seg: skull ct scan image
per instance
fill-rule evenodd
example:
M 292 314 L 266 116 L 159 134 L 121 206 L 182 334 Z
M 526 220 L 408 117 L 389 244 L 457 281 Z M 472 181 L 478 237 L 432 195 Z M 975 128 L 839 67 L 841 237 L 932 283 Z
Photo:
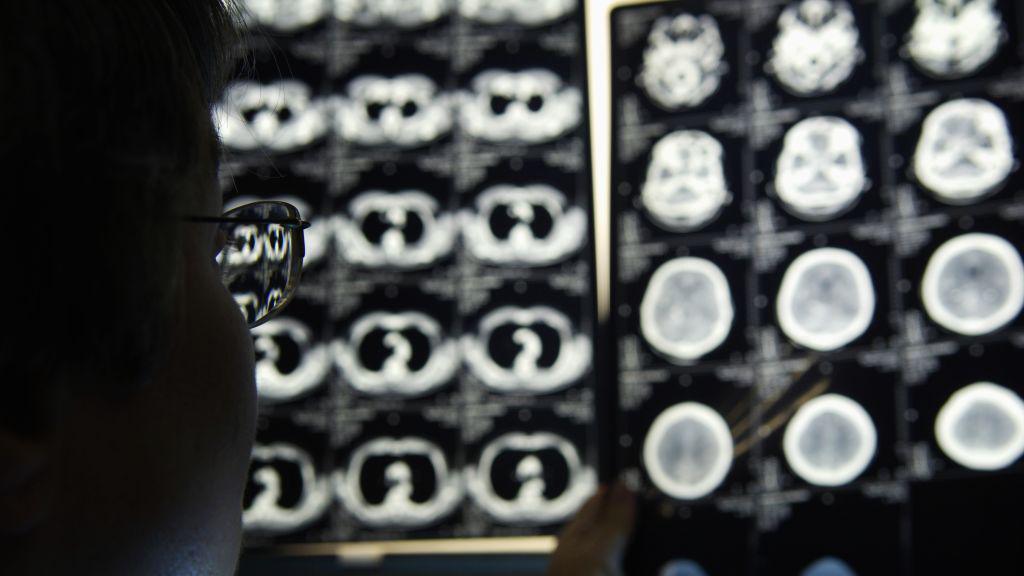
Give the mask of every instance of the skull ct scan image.
M 856 67 L 864 58 L 864 52 L 859 43 L 859 33 L 853 12 L 849 4 L 842 0 L 800 0 L 785 6 L 778 19 L 778 34 L 774 39 L 765 68 L 788 91 L 797 96 L 813 96 L 831 92 L 850 77 Z
M 929 258 L 921 282 L 920 294 L 928 316 L 944 328 L 963 335 L 975 336 L 995 331 L 1012 321 L 1019 315 L 1024 304 L 1024 264 L 1018 251 L 1010 242 L 996 235 L 981 233 L 968 233 L 953 238 L 940 245 Z
M 306 527 L 324 515 L 331 501 L 331 497 L 328 482 L 317 474 L 310 456 L 302 449 L 284 442 L 277 442 L 265 445 L 257 444 L 253 447 L 245 505 L 243 511 L 243 525 L 246 532 L 277 534 L 292 532 Z
M 340 371 L 344 382 L 359 392 L 371 396 L 417 397 L 427 394 L 452 380 L 460 363 L 456 342 L 444 334 L 439 323 L 429 315 L 417 311 L 385 312 L 376 311 L 362 315 L 351 325 L 347 339 L 337 339 L 330 346 L 331 355 Z
M 362 146 L 392 146 L 402 148 L 414 148 L 431 143 L 450 132 L 453 123 L 452 100 L 450 96 L 439 91 L 434 81 L 422 74 L 410 73 L 390 77 L 368 74 L 357 77 L 349 82 L 344 96 L 334 98 L 335 115 L 334 126 L 336 133 L 344 140 Z
M 399 438 L 376 438 L 358 446 L 351 454 L 344 470 L 336 470 L 332 476 L 334 491 L 345 510 L 352 514 L 360 524 L 374 528 L 403 529 L 421 528 L 439 522 L 452 513 L 462 500 L 465 491 L 461 475 L 452 469 L 442 450 L 435 444 L 423 438 L 403 437 Z
M 798 409 L 786 427 L 783 439 L 784 455 L 791 469 L 806 482 L 820 486 L 838 486 L 851 482 L 863 473 L 875 455 L 877 443 L 876 428 L 869 414 L 860 404 L 845 396 L 829 393 L 810 399 Z
M 404 190 L 396 191 L 368 190 L 356 195 L 348 204 L 348 214 L 338 214 L 334 220 L 335 237 L 339 258 L 354 265 L 369 268 L 417 269 L 432 265 L 449 254 L 454 246 L 458 231 L 453 215 L 442 212 L 436 199 L 421 190 Z
M 228 86 L 220 103 L 215 109 L 213 116 L 220 139 L 227 148 L 240 151 L 264 150 L 276 153 L 283 153 L 296 151 L 316 142 L 327 133 L 329 127 L 328 110 L 325 102 L 313 97 L 310 88 L 299 80 L 282 80 L 266 84 L 250 81 L 237 81 Z
M 483 449 L 475 465 L 467 466 L 465 473 L 468 493 L 476 504 L 491 517 L 502 524 L 519 525 L 540 525 L 560 522 L 570 517 L 593 492 L 597 484 L 595 471 L 583 462 L 575 446 L 562 436 L 548 432 L 509 432 L 490 441 Z
M 582 248 L 587 238 L 588 215 L 578 206 L 569 206 L 564 194 L 552 186 L 541 184 L 524 185 L 500 184 L 486 188 L 476 199 L 473 208 L 460 211 L 459 220 L 466 251 L 474 258 L 482 262 L 504 266 L 544 266 L 562 261 Z
M 965 204 L 974 202 L 997 191 L 1014 168 L 1013 142 L 1007 117 L 996 105 L 981 99 L 957 99 L 943 103 L 925 117 L 913 161 L 914 172 L 919 182 L 932 192 L 938 200 L 951 204 Z
M 776 312 L 780 328 L 794 342 L 807 348 L 822 351 L 836 350 L 861 336 L 871 323 L 875 309 L 875 291 L 868 269 L 858 257 L 849 251 L 835 248 L 819 248 L 803 253 L 792 262 L 784 274 L 776 300 Z
M 503 306 L 488 313 L 480 319 L 475 333 L 465 334 L 460 341 L 463 359 L 471 374 L 476 376 L 485 387 L 497 392 L 511 394 L 546 394 L 566 388 L 580 379 L 591 366 L 592 344 L 588 335 L 579 333 L 565 314 L 548 306 L 521 307 Z
M 697 130 L 674 131 L 659 139 L 652 149 L 650 160 L 641 192 L 641 199 L 645 208 L 656 224 L 671 231 L 686 231 L 698 229 L 711 222 L 731 199 L 724 173 L 722 144 L 710 134 Z
M 917 14 L 912 26 L 907 34 L 905 48 L 912 61 L 926 74 L 941 79 L 953 79 L 965 77 L 974 73 L 991 60 L 1007 37 L 1002 16 L 994 0 L 916 0 Z
M 840 117 L 818 116 L 802 120 L 787 130 L 783 142 L 783 147 L 776 162 L 775 193 L 788 211 L 804 220 L 819 221 L 834 218 L 853 206 L 867 186 L 866 169 L 861 152 L 862 137 L 853 125 Z
M 711 407 L 695 402 L 684 402 L 670 407 L 659 414 L 649 428 L 643 445 L 642 458 L 644 467 L 654 485 L 665 494 L 679 500 L 692 500 L 704 497 L 716 490 L 724 480 L 732 466 L 734 450 L 732 434 L 725 420 Z
M 674 110 L 698 107 L 718 90 L 722 77 L 729 70 L 725 58 L 725 46 L 716 21 L 712 16 L 683 13 L 675 16 L 665 16 L 656 20 L 648 36 L 648 43 L 643 55 L 642 69 L 636 80 L 653 102 L 668 110 Z
M 960 465 L 973 470 L 988 471 L 1002 469 L 1018 461 L 1024 453 L 1024 402 L 1018 394 L 1003 386 L 990 382 L 976 382 L 960 389 L 953 393 L 938 412 L 934 428 L 936 441 L 944 454 Z
M 541 67 L 517 71 L 495 69 L 485 70 L 474 77 L 470 83 L 470 90 L 461 93 L 459 111 L 462 130 L 473 138 L 492 143 L 516 143 L 537 144 L 547 142 L 562 136 L 579 125 L 582 120 L 582 95 L 579 89 L 570 85 L 555 73 Z
M 723 343 L 731 330 L 734 314 L 733 302 L 728 283 L 720 269 L 709 260 L 693 257 L 684 257 L 671 260 L 661 265 L 650 278 L 641 303 L 640 318 L 642 335 L 652 347 L 673 361 L 681 363 L 691 362 L 710 352 Z

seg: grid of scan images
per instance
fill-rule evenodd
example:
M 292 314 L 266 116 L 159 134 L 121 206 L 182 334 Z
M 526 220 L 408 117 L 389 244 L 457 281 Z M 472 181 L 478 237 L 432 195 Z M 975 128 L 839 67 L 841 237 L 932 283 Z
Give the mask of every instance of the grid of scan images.
M 303 279 L 296 298 L 282 314 L 254 330 L 260 418 L 244 509 L 245 532 L 250 546 L 319 542 L 551 534 L 595 488 L 597 455 L 593 444 L 593 270 L 582 14 L 576 0 L 423 0 L 247 0 L 253 28 L 242 79 L 229 86 L 215 116 L 225 151 L 220 180 L 233 206 L 260 198 L 290 201 L 312 225 L 307 231 Z
M 654 2 L 618 8 L 611 15 L 613 110 L 613 315 L 618 379 L 618 464 L 646 498 L 626 573 L 698 576 L 721 574 L 879 575 L 884 574 L 1019 573 L 1024 501 L 1024 385 L 1019 367 L 1024 353 L 1024 272 L 1020 251 L 1024 237 L 1024 194 L 1021 181 L 1024 5 L 993 0 L 854 0 Z

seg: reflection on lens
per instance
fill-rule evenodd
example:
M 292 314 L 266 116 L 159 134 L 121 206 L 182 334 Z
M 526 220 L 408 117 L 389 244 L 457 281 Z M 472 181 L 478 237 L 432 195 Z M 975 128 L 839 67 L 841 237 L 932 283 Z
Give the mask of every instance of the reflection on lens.
M 824 486 L 837 486 L 851 482 L 865 470 L 876 452 L 877 436 L 875 427 L 869 415 L 860 404 L 844 396 L 833 394 L 825 394 L 809 401 L 799 408 L 786 428 L 783 441 L 785 457 L 793 471 L 808 483 Z
M 1019 459 L 1024 452 L 1024 402 L 1019 395 L 1009 389 L 990 382 L 978 382 L 963 388 L 952 394 L 936 416 L 935 433 L 939 447 L 948 457 L 964 467 L 979 470 L 995 470 L 1007 467 Z
M 1024 265 L 1016 249 L 1004 239 L 990 234 L 972 233 L 958 236 L 942 244 L 929 259 L 922 281 L 921 294 L 925 309 L 933 320 L 947 329 L 969 336 L 984 334 L 997 330 L 1017 317 L 1024 305 Z
M 732 436 L 726 423 L 720 415 L 708 406 L 693 402 L 686 402 L 669 407 L 656 418 L 648 431 L 643 450 L 643 463 L 653 483 L 664 493 L 676 498 L 687 500 L 701 498 L 716 489 L 726 477 L 731 466 L 733 455 Z

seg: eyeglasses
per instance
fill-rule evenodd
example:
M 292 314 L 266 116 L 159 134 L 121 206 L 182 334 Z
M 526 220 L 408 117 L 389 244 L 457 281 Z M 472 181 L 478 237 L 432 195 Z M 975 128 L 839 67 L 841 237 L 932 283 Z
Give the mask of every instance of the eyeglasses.
M 218 223 L 226 241 L 224 247 L 216 258 L 220 268 L 221 279 L 240 307 L 250 328 L 256 327 L 270 319 L 290 302 L 299 283 L 304 253 L 304 231 L 311 224 L 302 220 L 297 209 L 288 203 L 277 201 L 261 201 L 240 206 L 227 212 L 221 217 L 187 217 L 189 221 Z

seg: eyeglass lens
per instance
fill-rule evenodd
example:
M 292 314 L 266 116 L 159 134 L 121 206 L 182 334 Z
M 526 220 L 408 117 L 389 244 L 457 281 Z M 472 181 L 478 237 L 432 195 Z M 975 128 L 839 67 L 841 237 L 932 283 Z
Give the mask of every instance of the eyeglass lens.
M 261 202 L 242 206 L 227 212 L 224 217 L 239 221 L 222 223 L 221 228 L 226 238 L 226 244 L 217 259 L 221 269 L 221 279 L 241 308 L 250 327 L 257 325 L 269 317 L 289 301 L 298 282 L 302 257 L 302 230 L 278 223 L 258 221 L 263 220 L 297 220 L 299 216 L 295 208 L 283 203 Z

